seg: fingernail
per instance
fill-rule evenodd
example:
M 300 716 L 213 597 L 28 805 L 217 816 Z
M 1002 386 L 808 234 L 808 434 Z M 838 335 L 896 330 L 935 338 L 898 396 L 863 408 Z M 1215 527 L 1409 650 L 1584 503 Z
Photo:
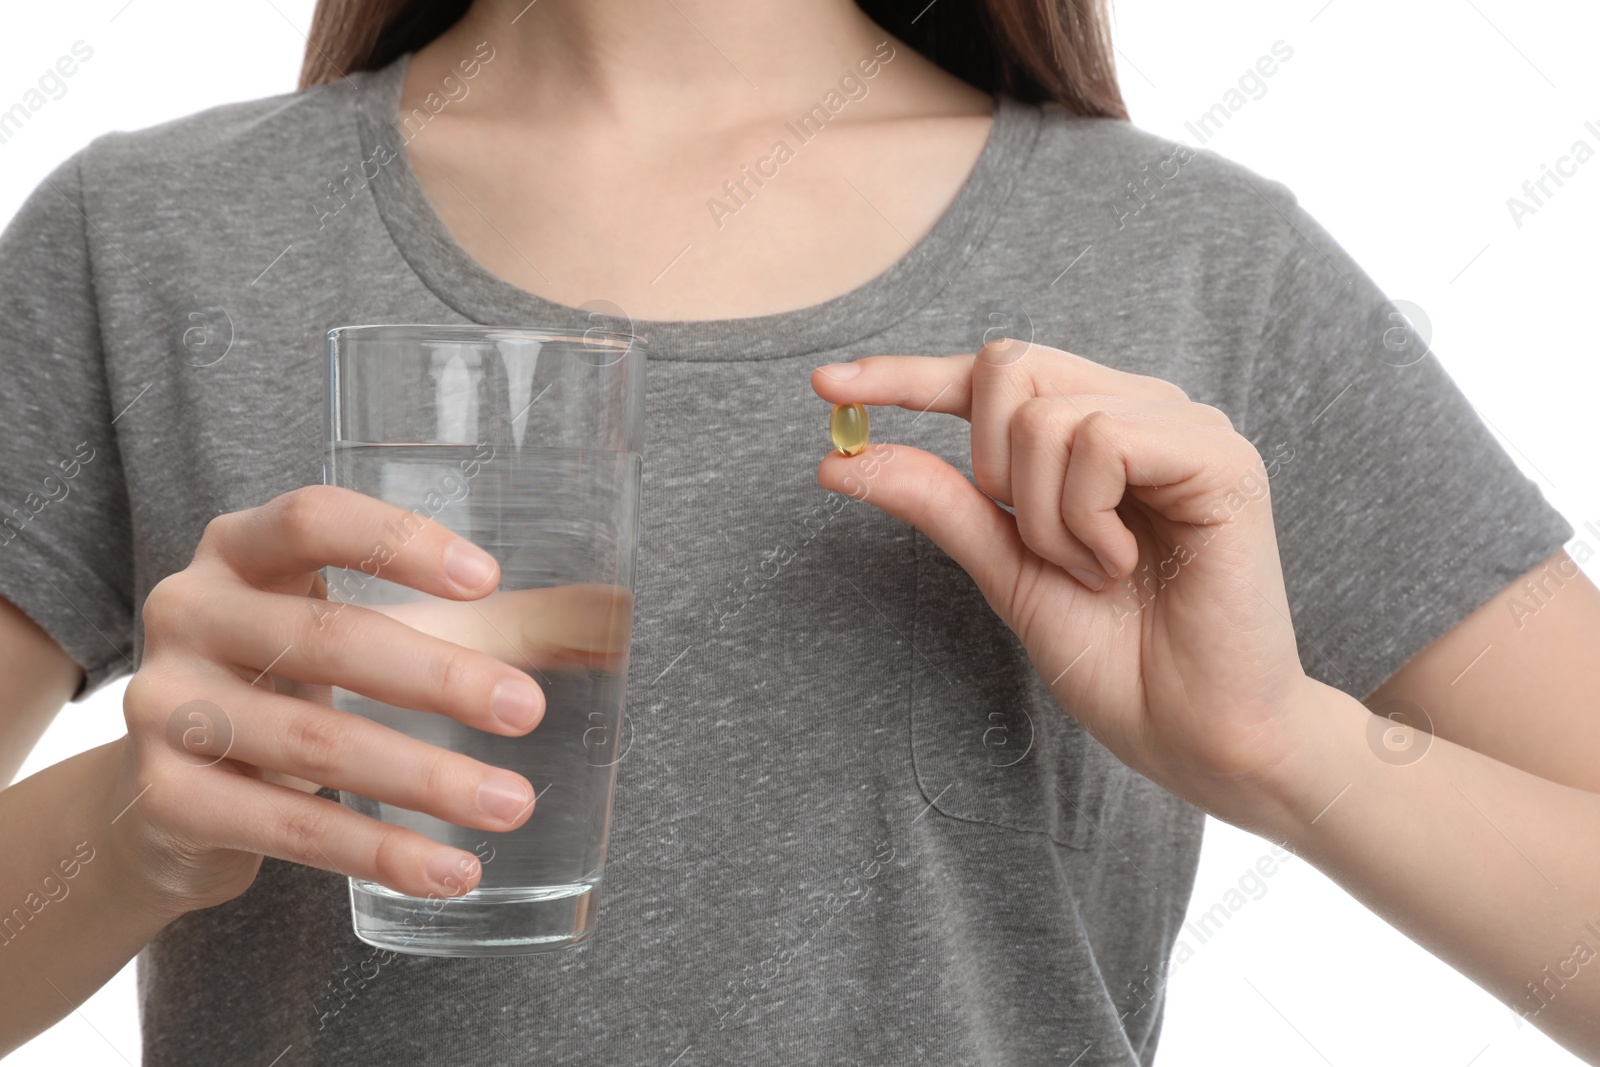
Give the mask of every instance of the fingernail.
M 1097 550 L 1095 554 L 1098 561 L 1105 574 L 1111 578 L 1117 577 L 1117 569 L 1102 555 Z
M 818 368 L 823 374 L 834 380 L 845 380 L 857 376 L 861 370 L 859 363 L 852 362 L 825 365 Z
M 448 894 L 453 895 L 460 893 L 468 880 L 476 873 L 479 865 L 475 857 L 457 850 L 446 850 L 437 852 L 430 856 L 426 864 L 426 870 L 430 879 Z
M 1069 574 L 1093 591 L 1098 591 L 1104 587 L 1105 582 L 1099 575 L 1086 569 L 1076 568 L 1066 568 Z
M 492 691 L 489 706 L 491 714 L 508 728 L 521 732 L 529 730 L 542 718 L 542 695 L 530 679 L 508 678 L 496 684 Z
M 447 576 L 464 590 L 476 589 L 490 580 L 495 573 L 496 565 L 492 557 L 480 548 L 465 541 L 455 541 L 448 546 L 444 555 L 444 566 Z
M 524 812 L 532 803 L 532 795 L 521 779 L 508 773 L 495 773 L 484 779 L 479 788 L 477 800 L 480 810 L 494 817 L 505 820 L 512 820 Z

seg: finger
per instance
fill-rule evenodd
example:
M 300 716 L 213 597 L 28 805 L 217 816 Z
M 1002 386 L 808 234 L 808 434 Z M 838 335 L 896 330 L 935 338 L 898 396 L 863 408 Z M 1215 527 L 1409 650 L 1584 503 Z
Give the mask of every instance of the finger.
M 1037 554 L 1064 569 L 1092 590 L 1102 587 L 1107 576 L 1097 556 L 1075 536 L 1066 521 L 1064 483 L 1072 447 L 1085 416 L 1098 411 L 1156 416 L 1201 427 L 1232 427 L 1217 410 L 1186 401 L 1086 395 L 1034 397 L 1024 401 L 1012 414 L 1008 441 L 1011 486 L 1018 529 L 1025 543 Z
M 945 356 L 876 355 L 814 369 L 810 383 L 819 396 L 833 403 L 859 403 L 870 406 L 894 406 L 917 411 L 933 411 L 971 419 L 972 380 L 976 355 L 964 354 Z M 1031 378 L 1033 395 L 1072 394 L 1098 394 L 1138 398 L 1184 398 L 1180 388 L 1156 378 L 1122 371 L 1066 351 L 1003 339 L 988 346 L 987 362 L 998 367 L 1014 366 Z
M 312 685 L 338 686 L 390 705 L 445 715 L 476 728 L 503 735 L 520 736 L 537 725 L 545 710 L 545 695 L 531 676 L 488 654 L 422 633 L 378 612 L 352 604 L 325 604 L 307 599 L 231 585 L 222 587 L 210 600 L 208 615 L 227 620 L 250 620 L 247 625 L 209 625 L 197 619 L 183 639 L 213 659 L 235 665 L 250 682 L 264 669 Z
M 208 525 L 195 558 L 218 560 L 245 579 L 257 584 L 299 575 L 327 566 L 345 568 L 351 572 L 334 578 L 332 596 L 348 600 L 352 582 L 358 587 L 378 576 L 431 594 L 458 599 L 480 595 L 492 590 L 499 577 L 498 565 L 487 552 L 432 520 L 411 511 L 347 489 L 329 486 L 306 486 L 280 496 L 260 507 L 219 516 Z
M 884 355 L 869 356 L 850 362 L 819 367 L 812 372 L 811 385 L 820 397 L 832 403 L 858 403 L 871 406 L 895 406 L 918 411 L 931 411 L 969 418 L 970 410 L 972 354 L 939 357 Z
M 978 487 L 1000 502 L 1013 505 L 1008 423 L 1020 404 L 1036 396 L 1091 395 L 1133 400 L 1188 402 L 1181 389 L 1160 379 L 1119 370 L 1062 350 L 1004 338 L 987 345 L 974 356 L 869 356 L 849 363 L 824 366 L 812 372 L 812 387 L 821 397 L 835 403 L 858 403 L 954 414 L 972 422 L 972 468 Z
M 959 471 L 930 453 L 903 444 L 875 444 L 853 458 L 831 451 L 818 466 L 818 482 L 824 487 L 867 502 L 922 531 L 972 577 L 995 611 L 1004 617 L 1017 576 L 1028 555 L 1010 515 L 970 483 Z
M 229 758 L 259 768 L 282 772 L 321 786 L 346 790 L 374 800 L 434 816 L 452 824 L 502 832 L 522 824 L 534 807 L 534 789 L 524 777 L 423 741 L 354 714 L 235 682 L 218 691 L 213 700 L 224 708 L 230 729 L 185 733 L 182 749 L 191 757 Z
M 1213 521 L 1215 496 L 1247 446 L 1229 430 L 1154 415 L 1100 410 L 1085 415 L 1074 435 L 1062 496 L 1062 511 L 1071 532 L 1094 552 L 1109 578 L 1132 572 L 1138 563 L 1138 543 L 1115 510 L 1129 492 L 1164 517 L 1175 522 L 1198 524 Z
M 155 782 L 141 803 L 158 825 L 175 827 L 210 846 L 256 853 L 378 883 L 403 894 L 424 897 L 457 896 L 477 886 L 482 864 L 471 853 L 441 845 L 410 829 L 381 823 L 327 799 L 221 769 L 207 775 L 205 802 L 197 803 L 192 789 L 173 789 L 170 782 Z M 173 774 L 195 773 L 195 768 L 184 766 Z
M 971 450 L 973 475 L 979 487 L 1004 504 L 1016 505 L 1012 483 L 1011 422 L 1022 405 L 1035 397 L 1063 397 L 1084 413 L 1092 409 L 1155 405 L 1166 407 L 1188 405 L 1187 397 L 1176 387 L 1160 380 L 1116 370 L 1067 352 L 1008 338 L 985 346 L 973 361 Z
M 1015 500 L 1015 519 L 1020 538 L 1035 554 L 1064 569 L 1092 591 L 1103 588 L 1107 580 L 1096 557 L 1069 529 L 1062 508 L 1063 490 L 1072 435 L 1082 417 L 1079 407 L 1062 399 L 1034 397 L 1020 405 L 1012 419 L 1010 444 L 1012 489 Z
M 977 354 L 973 367 L 971 414 L 971 459 L 974 478 L 979 488 L 1001 503 L 1015 505 L 1011 478 L 1010 423 L 1022 403 L 1039 395 L 1034 377 L 1034 364 L 1041 361 L 1025 342 L 1007 341 L 987 345 Z
M 631 629 L 633 596 L 626 588 L 614 585 L 574 584 L 544 588 L 496 592 L 481 600 L 468 602 L 432 600 L 396 605 L 373 606 L 376 610 L 417 630 L 466 647 L 477 649 L 516 666 L 553 670 L 577 667 L 616 671 L 625 663 Z

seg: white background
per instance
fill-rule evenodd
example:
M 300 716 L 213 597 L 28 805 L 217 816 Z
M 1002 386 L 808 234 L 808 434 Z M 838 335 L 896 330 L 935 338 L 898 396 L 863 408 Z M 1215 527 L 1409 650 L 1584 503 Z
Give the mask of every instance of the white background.
M 1187 129 L 1281 39 L 1294 54 L 1206 145 L 1288 185 L 1387 291 L 1426 310 L 1436 352 L 1524 469 L 1577 528 L 1600 519 L 1593 413 L 1600 377 L 1594 316 L 1600 229 L 1600 159 L 1593 160 L 1518 228 L 1505 202 L 1581 137 L 1599 150 L 1600 129 L 1600 10 L 1591 3 L 1518 0 L 1235 0 L 1227 5 L 1125 0 L 1118 11 L 1117 38 L 1122 84 L 1137 124 L 1197 147 L 1200 138 Z M 1486 994 L 1392 930 L 1304 862 L 1295 860 L 1264 881 L 1266 892 L 1239 910 L 1172 975 L 1161 1067 L 1208 1064 L 1530 1067 L 1578 1063 Z M 66 5 L 12 5 L 0 43 L 0 111 L 15 103 L 79 39 L 95 49 L 92 57 L 0 152 L 0 221 L 6 220 L 50 169 L 103 130 L 134 129 L 219 104 L 293 89 L 312 0 L 246 0 L 213 6 L 157 0 L 107 0 Z M 139 1062 L 132 965 L 92 1000 L 7 1061 L 21 1066 Z M 120 684 L 65 710 L 23 770 L 25 774 L 121 734 Z M 1268 850 L 1265 842 L 1221 824 L 1210 823 L 1191 915 L 1210 909 Z M 1579 534 L 1600 551 L 1600 534 Z

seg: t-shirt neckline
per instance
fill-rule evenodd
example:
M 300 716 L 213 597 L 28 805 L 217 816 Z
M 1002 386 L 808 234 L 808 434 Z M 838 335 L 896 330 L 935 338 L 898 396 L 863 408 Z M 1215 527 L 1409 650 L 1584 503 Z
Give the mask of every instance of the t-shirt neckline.
M 1041 109 L 997 93 L 992 127 L 980 155 L 954 198 L 926 235 L 886 270 L 849 292 L 808 307 L 759 316 L 710 320 L 633 320 L 622 325 L 646 340 L 652 360 L 728 361 L 790 357 L 837 349 L 880 332 L 926 305 L 945 288 L 985 237 L 1002 210 L 1039 134 Z M 381 69 L 361 75 L 356 111 L 363 162 L 363 173 L 387 156 L 367 185 L 395 245 L 415 273 L 447 305 L 473 322 L 495 325 L 551 326 L 566 329 L 603 325 L 616 329 L 615 313 L 599 303 L 581 308 L 560 304 L 516 286 L 488 270 L 456 242 L 430 204 L 403 148 L 407 139 L 395 125 L 409 52 Z

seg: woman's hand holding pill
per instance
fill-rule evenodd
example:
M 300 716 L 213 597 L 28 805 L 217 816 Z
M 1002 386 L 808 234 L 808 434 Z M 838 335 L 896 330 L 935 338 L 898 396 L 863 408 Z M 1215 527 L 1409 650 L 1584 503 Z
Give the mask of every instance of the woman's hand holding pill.
M 1120 371 L 1041 345 L 1004 340 L 966 357 L 872 356 L 815 370 L 811 385 L 826 401 L 948 413 L 970 421 L 974 484 L 944 460 L 911 446 L 874 444 L 854 457 L 831 451 L 819 466 L 819 484 L 864 499 L 919 529 L 968 572 L 999 617 L 1017 634 L 1058 702 L 1130 766 L 1201 807 L 1243 825 L 1254 821 L 1262 796 L 1278 792 L 1274 776 L 1308 740 L 1316 687 L 1302 671 L 1285 594 L 1262 459 L 1220 410 L 1194 402 L 1169 382 Z
M 519 737 L 538 725 L 545 697 L 530 676 L 492 652 L 444 639 L 371 609 L 328 601 L 319 568 L 363 568 L 382 552 L 381 578 L 453 601 L 475 601 L 496 589 L 499 569 L 491 556 L 443 527 L 349 490 L 315 485 L 284 494 L 261 507 L 220 516 L 209 524 L 189 566 L 159 582 L 144 603 L 145 655 L 123 699 L 129 732 L 113 797 L 120 852 L 155 892 L 179 912 L 224 902 L 249 887 L 264 854 L 362 878 L 417 896 L 454 896 L 477 885 L 478 858 L 404 828 L 378 822 L 314 793 L 319 786 L 339 788 L 461 825 L 499 832 L 523 824 L 533 807 L 533 790 L 525 778 L 415 739 L 327 704 L 327 686 L 338 686 L 386 703 L 444 715 L 488 732 Z

